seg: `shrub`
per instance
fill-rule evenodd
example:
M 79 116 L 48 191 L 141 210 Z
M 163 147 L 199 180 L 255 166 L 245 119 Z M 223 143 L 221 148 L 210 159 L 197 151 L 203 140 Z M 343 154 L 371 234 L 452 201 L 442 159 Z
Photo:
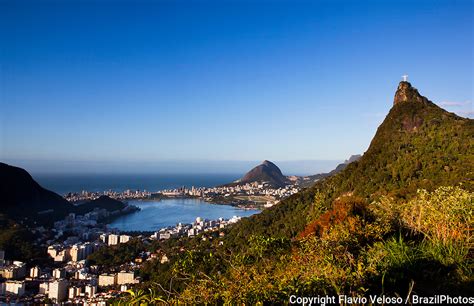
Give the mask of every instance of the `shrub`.
M 419 190 L 417 196 L 402 206 L 400 216 L 404 224 L 415 232 L 421 233 L 428 239 L 438 241 L 447 244 L 453 241 L 472 243 L 472 231 L 474 223 L 473 214 L 473 193 L 468 192 L 458 187 L 441 187 L 430 193 L 425 190 Z

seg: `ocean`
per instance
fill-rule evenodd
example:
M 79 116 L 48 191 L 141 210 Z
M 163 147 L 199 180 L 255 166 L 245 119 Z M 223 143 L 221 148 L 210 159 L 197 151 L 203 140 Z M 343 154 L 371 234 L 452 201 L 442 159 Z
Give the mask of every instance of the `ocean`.
M 140 190 L 155 191 L 180 187 L 185 186 L 189 187 L 193 186 L 198 187 L 211 187 L 228 183 L 234 181 L 239 178 L 242 174 L 37 174 L 32 177 L 43 187 L 59 194 L 64 195 L 70 192 L 79 192 L 83 190 L 96 192 L 109 190 L 122 191 L 129 189 L 134 190 Z

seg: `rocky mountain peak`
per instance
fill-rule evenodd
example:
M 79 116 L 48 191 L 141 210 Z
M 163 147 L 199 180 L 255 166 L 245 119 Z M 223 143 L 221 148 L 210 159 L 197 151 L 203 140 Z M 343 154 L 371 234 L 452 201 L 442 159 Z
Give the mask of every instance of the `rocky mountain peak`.
M 272 161 L 264 160 L 261 164 L 255 167 L 248 172 L 240 179 L 231 184 L 243 184 L 255 182 L 265 182 L 274 187 L 282 187 L 290 183 L 287 177 L 283 175 L 280 169 Z
M 417 89 L 413 87 L 412 86 L 409 82 L 405 81 L 401 81 L 398 86 L 394 99 L 394 105 L 405 102 L 414 102 L 425 103 L 429 100 L 428 99 L 420 95 Z

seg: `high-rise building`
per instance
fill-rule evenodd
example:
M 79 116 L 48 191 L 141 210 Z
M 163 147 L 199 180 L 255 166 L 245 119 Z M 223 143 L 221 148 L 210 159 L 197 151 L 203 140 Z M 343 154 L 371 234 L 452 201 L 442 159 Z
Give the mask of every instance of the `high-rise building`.
M 75 272 L 73 278 L 79 280 L 84 280 L 88 278 L 88 274 L 86 270 L 84 269 L 80 269 L 76 271 Z
M 99 276 L 99 286 L 111 286 L 115 285 L 117 280 L 116 277 L 118 275 L 114 274 L 102 274 L 100 275 Z
M 56 268 L 58 269 L 54 269 L 52 274 L 53 278 L 60 279 L 60 278 L 64 278 L 65 276 L 65 271 L 64 269 Z
M 61 250 L 63 251 L 59 251 L 57 255 L 54 257 L 54 261 L 57 262 L 64 262 L 68 259 L 68 255 L 66 251 L 67 250 Z
M 37 266 L 30 268 L 30 277 L 32 278 L 36 278 L 40 277 L 41 273 L 41 269 Z
M 130 239 L 131 237 L 127 235 L 120 235 L 120 243 L 127 243 Z
M 119 242 L 119 236 L 115 234 L 110 234 L 108 237 L 108 245 L 117 245 Z
M 77 245 L 73 245 L 69 251 L 69 254 L 71 259 L 73 262 L 77 262 L 78 260 L 79 255 L 80 257 L 79 250 L 79 249 Z
M 57 256 L 59 251 L 58 250 L 56 246 L 48 246 L 47 252 L 50 256 L 54 258 L 55 257 Z
M 49 288 L 48 297 L 54 301 L 54 302 L 59 303 L 63 301 L 67 298 L 67 288 L 68 284 L 67 280 L 63 279 L 60 279 L 53 281 L 49 284 Z
M 18 261 L 14 261 L 13 264 L 11 264 L 6 266 L 0 267 L 0 276 L 1 276 L 6 279 L 20 279 L 24 277 L 25 277 L 27 271 L 26 270 L 26 264 L 22 262 Z
M 77 245 L 73 245 L 71 249 L 69 250 L 69 254 L 72 261 L 75 262 L 82 260 L 85 258 L 85 249 L 81 246 Z
M 25 291 L 25 282 L 23 281 L 6 281 L 5 284 L 5 294 L 12 294 L 20 296 L 24 295 Z
M 117 274 L 117 284 L 121 285 L 126 284 L 131 284 L 135 283 L 135 276 L 134 272 L 128 272 L 122 271 L 118 273 Z
M 100 239 L 102 242 L 107 244 L 108 242 L 108 235 L 104 233 L 105 234 L 101 234 L 100 237 Z
M 39 294 L 43 294 L 47 295 L 49 291 L 49 282 L 42 282 L 44 283 L 40 283 L 39 288 Z
M 89 296 L 87 297 L 93 297 L 97 292 L 97 286 L 91 285 L 86 285 L 85 289 L 85 293 Z
M 82 288 L 80 287 L 72 286 L 74 287 L 69 287 L 68 292 L 68 297 L 69 299 L 73 299 L 82 293 Z

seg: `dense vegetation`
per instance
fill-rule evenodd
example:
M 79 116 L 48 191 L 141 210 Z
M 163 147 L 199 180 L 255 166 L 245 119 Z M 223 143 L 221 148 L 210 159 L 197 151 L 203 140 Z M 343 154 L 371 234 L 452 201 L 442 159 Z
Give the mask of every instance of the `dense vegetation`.
M 9 219 L 0 213 L 0 250 L 4 250 L 5 252 L 6 259 L 11 260 L 17 260 L 33 262 L 43 262 L 48 260 L 47 254 L 34 244 L 35 237 L 32 232 L 25 227 Z
M 106 269 L 110 270 L 115 269 L 119 269 L 120 265 L 128 262 L 132 262 L 139 257 L 140 253 L 146 251 L 146 246 L 141 239 L 135 238 L 125 244 L 121 244 L 113 246 L 104 246 L 97 251 L 91 254 L 88 258 L 89 263 L 93 265 L 98 265 Z
M 431 193 L 423 190 L 416 197 L 402 205 L 396 204 L 392 198 L 383 197 L 381 201 L 367 205 L 357 197 L 349 196 L 339 199 L 333 208 L 316 220 L 318 230 L 296 240 L 292 244 L 286 239 L 251 235 L 247 249 L 237 255 L 227 256 L 228 267 L 223 274 L 213 273 L 197 276 L 203 272 L 195 261 L 210 260 L 211 254 L 202 254 L 199 259 L 181 258 L 175 266 L 177 276 L 194 275 L 200 281 L 192 280 L 179 296 L 180 300 L 190 303 L 212 302 L 255 303 L 262 301 L 280 303 L 287 301 L 289 295 L 296 293 L 303 295 L 345 293 L 351 295 L 380 293 L 406 295 L 411 283 L 417 293 L 468 293 L 473 284 L 472 261 L 472 234 L 469 227 L 473 224 L 472 215 L 473 194 L 459 188 L 442 187 Z
M 425 104 L 405 102 L 395 105 L 379 128 L 369 148 L 360 160 L 349 164 L 344 171 L 318 182 L 312 187 L 289 198 L 279 205 L 240 223 L 233 233 L 240 240 L 255 232 L 266 235 L 290 237 L 294 237 L 304 228 L 305 224 L 316 218 L 320 213 L 331 206 L 336 198 L 346 193 L 352 193 L 363 198 L 369 203 L 383 195 L 392 195 L 397 200 L 409 199 L 421 188 L 431 191 L 438 186 L 454 186 L 460 184 L 467 190 L 474 191 L 474 120 L 459 117 L 444 110 L 429 102 Z
M 74 212 L 77 214 L 85 214 L 95 209 L 105 209 L 109 211 L 115 211 L 123 209 L 126 205 L 122 202 L 111 198 L 107 196 L 100 196 L 99 198 L 92 200 L 77 206 L 75 206 Z
M 396 95 L 397 101 L 378 130 L 368 149 L 360 160 L 349 165 L 342 171 L 287 199 L 280 204 L 242 221 L 229 230 L 224 238 L 209 235 L 158 245 L 155 250 L 169 255 L 169 261 L 163 264 L 157 260 L 146 263 L 141 272 L 146 282 L 142 287 L 153 288 L 153 298 L 190 303 L 287 303 L 291 294 L 305 295 L 332 294 L 364 295 L 376 293 L 405 296 L 410 292 L 421 294 L 440 294 L 444 293 L 472 295 L 474 286 L 473 252 L 474 130 L 474 121 L 446 112 L 423 97 L 407 82 L 402 82 Z M 150 297 L 145 291 L 141 291 L 139 300 Z M 125 295 L 122 300 L 130 301 L 130 295 Z
M 148 263 L 155 268 L 153 281 L 147 284 L 154 284 L 153 298 L 190 303 L 243 303 L 254 304 L 260 302 L 285 303 L 290 295 L 338 294 L 363 295 L 378 293 L 406 296 L 410 289 L 419 294 L 473 294 L 474 277 L 473 272 L 472 236 L 474 193 L 458 187 L 441 187 L 432 192 L 421 190 L 412 199 L 401 204 L 386 196 L 368 205 L 360 198 L 350 195 L 339 198 L 333 207 L 318 218 L 295 240 L 254 235 L 250 236 L 246 248 L 238 253 L 229 253 L 227 248 L 210 248 L 211 244 L 195 246 L 192 251 L 182 252 L 172 264 Z M 158 270 L 168 271 L 173 291 L 161 284 Z M 138 291 L 142 299 L 148 296 L 147 291 Z M 127 294 L 123 300 L 131 299 Z

